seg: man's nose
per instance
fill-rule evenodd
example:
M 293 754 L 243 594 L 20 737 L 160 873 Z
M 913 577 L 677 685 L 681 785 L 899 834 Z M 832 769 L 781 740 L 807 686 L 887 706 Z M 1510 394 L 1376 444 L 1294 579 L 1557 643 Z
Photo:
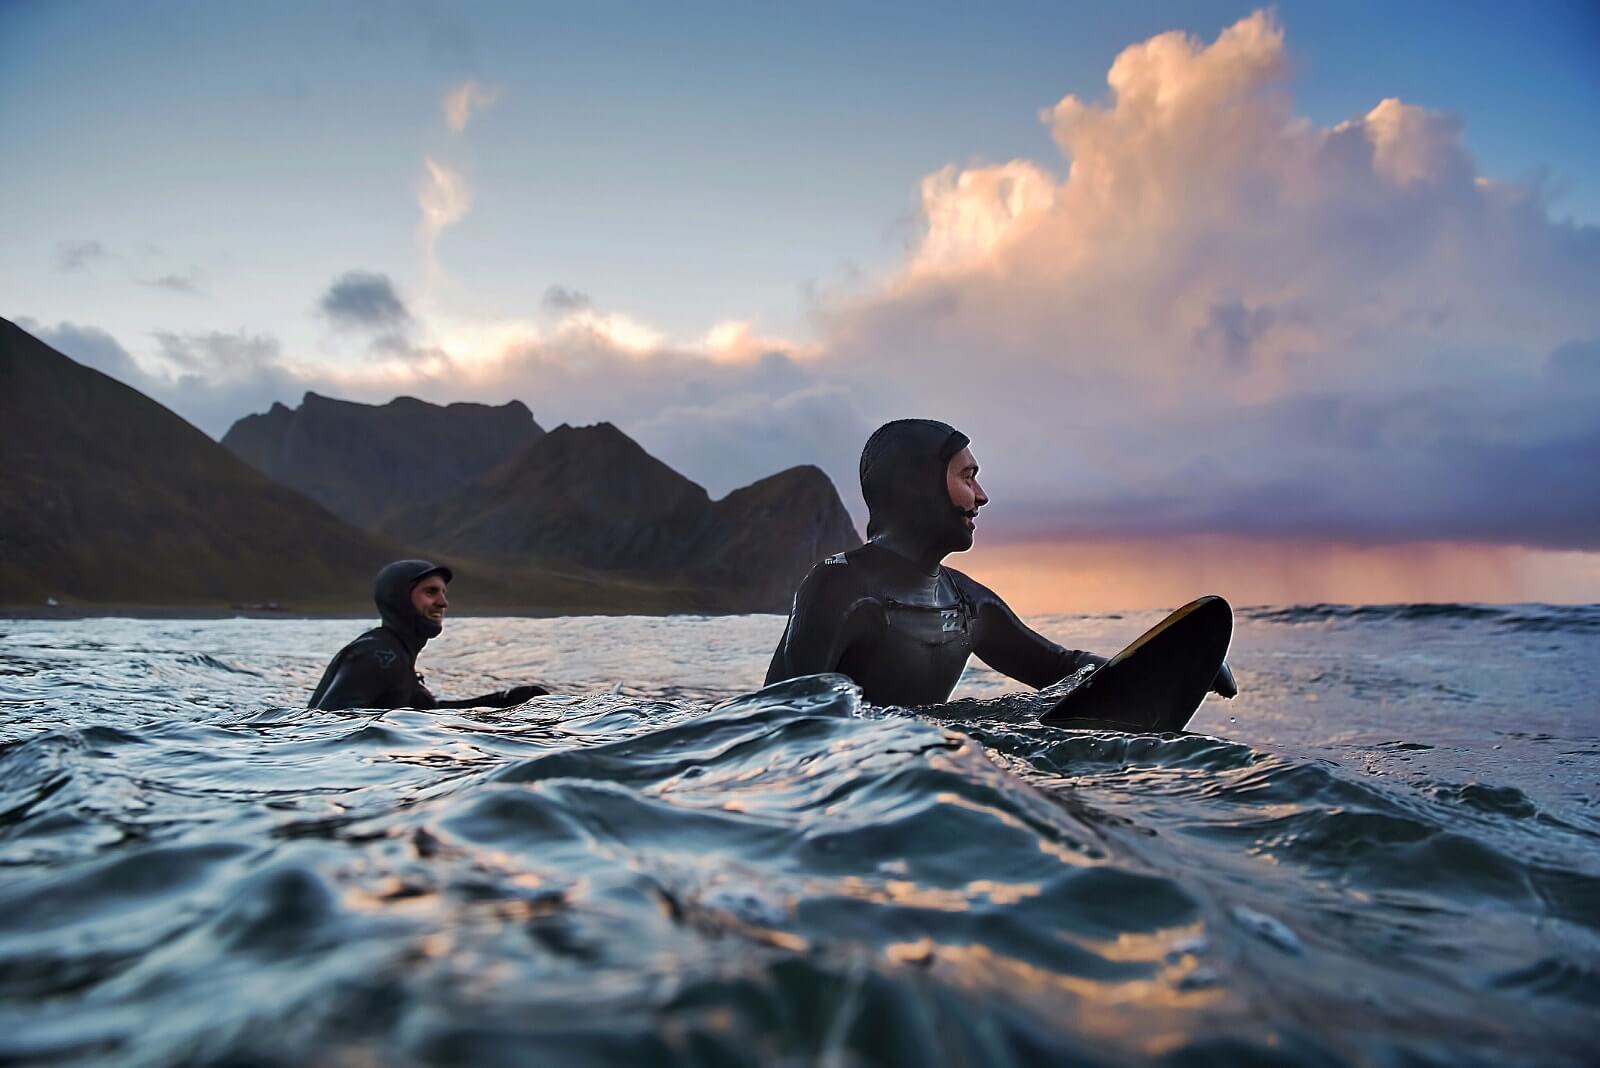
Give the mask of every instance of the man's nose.
M 980 508 L 988 503 L 989 499 L 979 483 L 974 482 L 975 507 Z

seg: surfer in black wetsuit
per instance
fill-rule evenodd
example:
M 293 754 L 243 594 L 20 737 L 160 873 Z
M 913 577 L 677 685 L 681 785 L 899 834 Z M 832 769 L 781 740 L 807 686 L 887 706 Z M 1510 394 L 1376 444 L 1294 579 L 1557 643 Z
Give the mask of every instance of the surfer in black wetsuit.
M 332 710 L 351 709 L 509 707 L 549 692 L 540 686 L 524 685 L 474 698 L 451 700 L 436 699 L 415 669 L 416 656 L 427 642 L 441 633 L 448 602 L 445 589 L 453 576 L 449 568 L 420 560 L 402 560 L 387 565 L 377 576 L 373 595 L 383 623 L 343 647 L 329 664 L 308 703 L 309 708 Z
M 767 684 L 816 673 L 837 672 L 852 678 L 870 704 L 914 706 L 947 702 L 972 653 L 998 672 L 1040 689 L 1086 666 L 1103 664 L 1106 658 L 1088 652 L 1065 649 L 1028 628 L 995 593 L 958 571 L 941 565 L 946 555 L 972 548 L 978 510 L 989 502 L 977 480 L 978 467 L 964 434 L 937 420 L 909 419 L 887 423 L 870 436 L 860 460 L 861 489 L 869 510 L 868 544 L 817 563 L 797 590 L 789 622 L 773 656 L 766 679 Z M 1217 681 L 1218 691 L 1230 697 L 1231 679 L 1224 668 Z

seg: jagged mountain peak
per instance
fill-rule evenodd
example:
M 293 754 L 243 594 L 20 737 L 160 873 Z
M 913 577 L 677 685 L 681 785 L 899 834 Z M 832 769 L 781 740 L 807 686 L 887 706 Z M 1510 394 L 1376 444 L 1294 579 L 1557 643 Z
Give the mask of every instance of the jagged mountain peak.
M 381 406 L 342 400 L 307 391 L 296 410 L 276 404 L 267 413 L 238 420 L 221 443 L 263 473 L 306 494 L 348 521 L 370 528 L 392 513 L 446 495 L 515 456 L 544 433 L 525 404 L 515 400 L 496 406 L 467 402 L 440 406 L 414 397 L 398 397 Z

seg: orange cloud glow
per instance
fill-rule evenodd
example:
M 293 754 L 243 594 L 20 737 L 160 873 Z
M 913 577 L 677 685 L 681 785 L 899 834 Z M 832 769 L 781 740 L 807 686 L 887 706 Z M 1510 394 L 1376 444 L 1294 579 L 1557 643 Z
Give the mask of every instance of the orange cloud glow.
M 994 589 L 1023 615 L 1170 608 L 1203 594 L 1220 594 L 1236 605 L 1331 603 L 1519 602 L 1600 603 L 1600 553 L 1560 552 L 1442 543 L 1382 546 L 1210 537 L 984 545 L 947 562 Z

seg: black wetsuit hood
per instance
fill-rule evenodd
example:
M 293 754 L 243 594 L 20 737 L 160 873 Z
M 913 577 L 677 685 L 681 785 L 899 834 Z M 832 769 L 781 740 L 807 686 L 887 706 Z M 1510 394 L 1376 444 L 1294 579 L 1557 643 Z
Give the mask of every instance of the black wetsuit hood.
M 409 559 L 394 562 L 384 567 L 377 575 L 374 586 L 374 600 L 384 627 L 397 635 L 410 653 L 413 661 L 427 641 L 441 633 L 441 625 L 417 613 L 411 602 L 412 591 L 418 582 L 433 574 L 441 575 L 447 584 L 454 578 L 449 568 L 425 560 Z
M 931 419 L 905 419 L 888 422 L 873 433 L 865 445 L 859 462 L 862 493 L 869 510 L 868 539 L 878 541 L 913 560 L 926 570 L 936 566 L 945 555 L 971 548 L 972 537 L 961 510 L 951 502 L 945 475 L 950 458 L 970 443 L 968 437 L 948 424 Z

